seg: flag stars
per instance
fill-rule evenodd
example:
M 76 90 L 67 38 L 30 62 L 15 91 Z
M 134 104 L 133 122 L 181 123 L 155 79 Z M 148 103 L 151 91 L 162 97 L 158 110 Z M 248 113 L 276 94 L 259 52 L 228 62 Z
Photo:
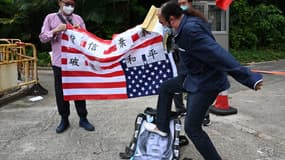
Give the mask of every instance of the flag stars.
M 136 97 L 141 96 L 152 95 L 157 94 L 159 88 L 161 84 L 164 81 L 168 79 L 168 77 L 172 77 L 172 70 L 168 68 L 171 67 L 170 64 L 166 64 L 165 61 L 157 61 L 159 62 L 154 62 L 150 64 L 146 64 L 142 66 L 136 66 L 127 68 L 126 66 L 128 65 L 124 64 L 123 63 L 123 68 L 125 67 L 126 76 L 127 84 L 127 88 L 128 96 L 131 97 Z

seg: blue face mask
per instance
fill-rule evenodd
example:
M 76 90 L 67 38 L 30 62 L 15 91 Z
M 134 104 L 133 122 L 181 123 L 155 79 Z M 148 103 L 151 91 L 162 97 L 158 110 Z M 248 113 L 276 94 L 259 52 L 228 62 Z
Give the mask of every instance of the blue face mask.
M 171 35 L 172 33 L 172 29 L 171 28 L 167 26 L 163 26 L 163 30 L 164 34 L 166 34 Z
M 187 11 L 189 7 L 186 5 L 181 5 L 180 7 L 183 11 Z

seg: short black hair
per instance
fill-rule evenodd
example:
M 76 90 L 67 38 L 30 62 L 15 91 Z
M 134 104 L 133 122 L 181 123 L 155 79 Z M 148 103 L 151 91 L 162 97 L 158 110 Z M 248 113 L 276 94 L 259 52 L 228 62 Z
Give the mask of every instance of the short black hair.
M 175 16 L 173 17 L 179 18 L 183 13 L 182 9 L 180 7 L 177 2 L 173 1 L 171 1 L 164 3 L 161 7 L 161 14 L 165 19 L 168 23 L 169 21 L 170 16 Z

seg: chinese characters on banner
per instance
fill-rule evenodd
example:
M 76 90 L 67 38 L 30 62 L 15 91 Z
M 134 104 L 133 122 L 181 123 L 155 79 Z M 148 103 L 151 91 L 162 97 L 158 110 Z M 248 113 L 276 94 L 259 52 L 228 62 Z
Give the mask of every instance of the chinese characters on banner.
M 162 43 L 163 39 L 161 35 L 154 32 L 150 32 L 147 34 L 142 34 L 142 30 L 140 26 L 130 29 L 125 32 L 113 36 L 112 40 L 105 40 L 100 38 L 93 34 L 81 29 L 76 29 L 69 26 L 62 38 L 62 78 L 64 97 L 65 100 L 96 99 L 118 99 L 131 98 L 143 96 L 153 95 L 157 94 L 160 84 L 164 81 L 175 76 L 176 74 L 176 69 L 171 54 L 165 54 Z

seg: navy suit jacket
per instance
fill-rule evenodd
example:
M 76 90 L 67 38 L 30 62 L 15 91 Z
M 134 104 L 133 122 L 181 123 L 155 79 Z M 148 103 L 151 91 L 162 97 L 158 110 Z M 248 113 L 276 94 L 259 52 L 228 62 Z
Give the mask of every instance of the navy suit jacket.
M 184 15 L 180 24 L 175 38 L 175 42 L 178 46 L 180 53 L 181 59 L 184 63 L 187 69 L 188 74 L 186 78 L 184 83 L 184 87 L 188 92 L 209 91 L 217 91 L 219 92 L 228 89 L 230 86 L 229 82 L 227 78 L 227 74 L 231 75 L 234 79 L 246 86 L 254 90 L 255 85 L 260 81 L 262 81 L 262 75 L 257 73 L 251 72 L 247 67 L 241 66 L 237 60 L 227 51 L 219 45 L 216 41 L 209 28 L 209 24 L 197 17 L 190 16 Z

